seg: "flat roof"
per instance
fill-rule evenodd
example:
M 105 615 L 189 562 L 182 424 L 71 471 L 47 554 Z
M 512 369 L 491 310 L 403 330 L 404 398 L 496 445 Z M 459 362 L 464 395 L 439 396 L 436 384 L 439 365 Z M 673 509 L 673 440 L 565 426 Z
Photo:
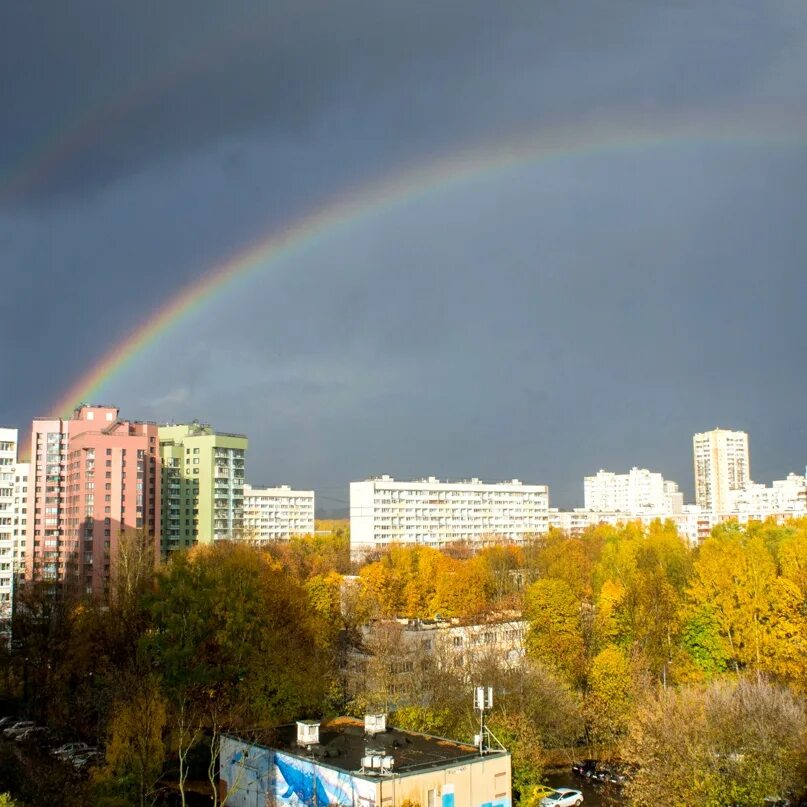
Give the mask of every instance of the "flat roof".
M 365 735 L 363 721 L 344 716 L 320 723 L 319 744 L 308 749 L 297 745 L 297 723 L 256 731 L 252 743 L 347 772 L 361 775 L 361 761 L 368 749 L 394 757 L 394 773 L 399 774 L 418 773 L 431 768 L 450 767 L 508 753 L 500 750 L 491 750 L 482 758 L 474 745 L 390 727 L 374 736 Z M 245 742 L 251 742 L 245 737 L 237 737 Z M 379 778 L 368 773 L 367 778 Z

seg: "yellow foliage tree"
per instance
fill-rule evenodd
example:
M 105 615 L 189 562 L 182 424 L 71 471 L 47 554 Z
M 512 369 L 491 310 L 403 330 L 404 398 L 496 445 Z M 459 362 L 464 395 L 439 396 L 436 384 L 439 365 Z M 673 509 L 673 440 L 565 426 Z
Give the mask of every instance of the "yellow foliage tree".
M 623 738 L 628 728 L 634 705 L 634 688 L 630 662 L 624 652 L 614 645 L 609 645 L 593 659 L 589 675 L 589 689 L 586 695 L 584 710 L 589 736 L 593 743 L 604 746 L 611 746 Z
M 164 739 L 167 723 L 167 705 L 156 680 L 148 678 L 139 680 L 132 679 L 124 688 L 126 696 L 114 705 L 109 726 L 109 738 L 106 750 L 106 759 L 109 772 L 118 779 L 130 776 L 136 781 L 140 805 L 150 804 L 158 781 L 162 772 L 166 751 Z

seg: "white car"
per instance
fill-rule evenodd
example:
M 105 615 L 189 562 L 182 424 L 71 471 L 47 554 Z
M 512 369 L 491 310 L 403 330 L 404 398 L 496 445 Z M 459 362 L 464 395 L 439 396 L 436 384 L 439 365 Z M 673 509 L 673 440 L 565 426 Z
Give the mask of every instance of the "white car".
M 104 758 L 104 754 L 97 750 L 90 750 L 71 757 L 70 760 L 75 768 L 79 770 L 95 765 L 100 764 Z
M 73 755 L 93 750 L 87 743 L 81 742 L 72 742 L 61 746 L 51 752 L 53 756 L 62 759 L 67 759 Z
M 24 731 L 35 726 L 34 721 L 20 721 L 4 729 L 3 732 L 4 736 L 10 739 L 15 737 Z
M 556 788 L 554 792 L 542 798 L 540 802 L 540 807 L 579 807 L 583 802 L 583 793 L 577 790 L 566 788 Z

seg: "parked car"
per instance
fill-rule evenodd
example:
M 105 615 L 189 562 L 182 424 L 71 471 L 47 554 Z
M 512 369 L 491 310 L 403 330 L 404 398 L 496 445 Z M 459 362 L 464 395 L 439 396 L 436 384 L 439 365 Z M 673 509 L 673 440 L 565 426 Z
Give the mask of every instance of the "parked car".
M 104 754 L 96 749 L 72 756 L 71 761 L 76 770 L 81 770 L 101 763 L 104 758 Z
M 19 721 L 19 717 L 15 716 L 5 716 L 0 719 L 0 729 L 4 729 L 10 726 Z
M 4 736 L 10 739 L 15 737 L 26 729 L 34 727 L 35 723 L 32 721 L 18 721 L 11 726 L 3 729 Z
M 586 759 L 572 764 L 572 772 L 585 778 L 590 779 L 596 770 L 597 764 L 596 760 L 590 759 Z
M 52 733 L 49 728 L 41 726 L 34 726 L 23 731 L 15 737 L 15 741 L 19 743 L 42 741 L 47 741 L 52 737 Z
M 541 799 L 540 803 L 540 807 L 579 807 L 583 802 L 583 796 L 582 792 L 568 788 L 557 788 L 553 793 Z
M 88 744 L 83 742 L 69 742 L 53 750 L 52 755 L 60 759 L 66 760 L 71 756 L 80 753 L 92 750 Z
M 601 783 L 618 783 L 618 775 L 617 766 L 611 763 L 605 763 L 597 766 L 591 777 L 594 780 Z

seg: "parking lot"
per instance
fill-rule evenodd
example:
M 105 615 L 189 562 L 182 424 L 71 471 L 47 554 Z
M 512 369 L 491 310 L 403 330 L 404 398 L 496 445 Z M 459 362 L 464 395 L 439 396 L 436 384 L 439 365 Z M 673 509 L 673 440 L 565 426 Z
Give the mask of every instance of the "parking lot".
M 584 797 L 584 807 L 615 807 L 626 803 L 622 797 L 620 789 L 614 786 L 608 786 L 591 783 L 583 777 L 572 774 L 571 770 L 553 773 L 547 776 L 547 784 L 552 788 L 566 787 L 580 790 Z

